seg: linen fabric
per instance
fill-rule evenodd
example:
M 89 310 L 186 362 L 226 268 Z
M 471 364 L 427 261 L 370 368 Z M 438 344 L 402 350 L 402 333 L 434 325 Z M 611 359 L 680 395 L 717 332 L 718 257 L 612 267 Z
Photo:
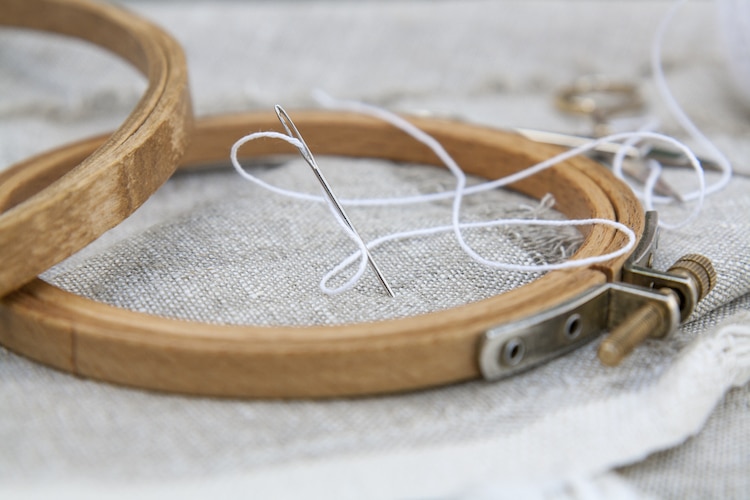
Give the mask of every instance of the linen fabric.
M 598 364 L 595 343 L 529 372 L 497 383 L 475 382 L 401 395 L 324 401 L 243 401 L 185 397 L 121 388 L 60 373 L 0 348 L 0 497 L 205 496 L 209 494 L 278 498 L 743 498 L 750 489 L 750 391 L 742 348 L 750 316 L 750 258 L 749 105 L 726 84 L 726 63 L 710 3 L 689 3 L 679 14 L 664 47 L 666 75 L 679 103 L 734 164 L 737 173 L 726 190 L 707 199 L 702 215 L 690 226 L 662 233 L 656 267 L 664 270 L 683 253 L 699 252 L 711 258 L 718 272 L 717 286 L 673 339 L 648 341 L 616 369 Z M 157 1 L 125 4 L 170 30 L 186 48 L 198 114 L 270 108 L 279 102 L 294 116 L 294 108 L 315 106 L 309 91 L 319 87 L 338 97 L 359 99 L 399 111 L 437 114 L 500 127 L 522 127 L 588 133 L 591 124 L 583 118 L 560 115 L 553 107 L 554 90 L 582 74 L 600 73 L 632 79 L 642 85 L 651 114 L 663 120 L 662 130 L 685 139 L 660 103 L 647 74 L 649 47 L 655 27 L 671 2 L 560 2 L 179 2 Z M 332 324 L 418 314 L 484 298 L 530 282 L 535 274 L 490 271 L 468 261 L 449 234 L 385 245 L 374 254 L 400 295 L 394 301 L 384 296 L 370 272 L 352 292 L 329 298 L 317 289 L 321 276 L 354 249 L 324 206 L 287 200 L 245 183 L 230 169 L 179 174 L 124 224 L 43 276 L 50 282 L 93 299 L 144 312 L 208 322 L 240 324 Z M 131 110 L 144 84 L 129 68 L 96 49 L 55 37 L 2 30 L 0 38 L 0 164 L 7 165 L 52 146 L 112 128 Z M 451 188 L 451 176 L 432 167 L 319 158 L 321 167 L 341 197 L 411 194 Z M 516 262 L 551 262 L 570 254 L 579 240 L 574 232 L 514 228 L 470 233 L 468 239 L 487 255 Z M 449 203 L 409 207 L 348 210 L 366 240 L 390 231 L 449 222 Z M 556 217 L 555 209 L 501 190 L 465 201 L 465 221 L 501 216 Z M 313 193 L 318 186 L 304 163 L 295 161 L 249 167 L 271 182 Z M 676 222 L 690 209 L 675 205 L 661 209 L 661 217 Z M 668 179 L 683 190 L 695 185 L 684 169 Z

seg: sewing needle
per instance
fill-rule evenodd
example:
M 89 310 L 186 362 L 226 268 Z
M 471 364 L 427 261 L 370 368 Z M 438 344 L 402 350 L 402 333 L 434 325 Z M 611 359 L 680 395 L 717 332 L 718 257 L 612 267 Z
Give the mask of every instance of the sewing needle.
M 279 105 L 275 105 L 275 111 L 280 121 L 288 135 L 298 140 L 301 144 L 300 153 L 304 160 L 308 163 L 323 189 L 332 206 L 358 241 L 364 252 L 369 265 L 385 290 L 391 298 L 396 296 L 375 262 L 366 244 L 353 225 L 344 210 L 318 166 L 312 153 L 295 125 L 285 110 Z

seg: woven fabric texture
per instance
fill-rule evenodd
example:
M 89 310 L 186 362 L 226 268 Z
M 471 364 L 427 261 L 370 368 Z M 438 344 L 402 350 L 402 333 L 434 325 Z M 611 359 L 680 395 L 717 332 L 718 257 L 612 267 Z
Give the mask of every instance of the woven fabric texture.
M 719 284 L 671 340 L 649 341 L 615 370 L 599 365 L 593 344 L 532 371 L 498 383 L 475 382 L 404 395 L 333 401 L 230 401 L 174 396 L 121 388 L 62 374 L 0 348 L 0 492 L 19 496 L 204 496 L 211 494 L 283 498 L 451 497 L 466 498 L 743 498 L 750 489 L 750 395 L 744 374 L 722 356 L 724 333 L 750 324 L 750 179 L 750 105 L 731 90 L 712 3 L 689 3 L 679 14 L 664 46 L 666 76 L 679 102 L 734 163 L 738 173 L 723 193 L 709 198 L 700 217 L 687 228 L 662 233 L 656 267 L 663 270 L 684 253 L 701 252 L 714 261 Z M 590 122 L 555 112 L 552 96 L 558 87 L 583 74 L 602 73 L 638 81 L 664 131 L 685 138 L 660 102 L 648 75 L 649 48 L 656 25 L 671 3 L 530 1 L 526 2 L 161 2 L 125 4 L 167 28 L 185 45 L 197 112 L 203 114 L 254 109 L 314 107 L 309 91 L 319 87 L 336 96 L 364 100 L 399 111 L 433 113 L 500 127 L 523 127 L 589 133 Z M 60 287 L 118 306 L 173 317 L 232 324 L 330 324 L 418 314 L 477 300 L 530 282 L 536 275 L 490 271 L 468 261 L 449 235 L 407 241 L 380 248 L 375 255 L 401 294 L 396 300 L 386 299 L 369 273 L 352 292 L 334 298 L 322 295 L 317 286 L 324 273 L 354 249 L 324 207 L 287 200 L 240 181 L 231 169 L 177 175 L 127 222 L 43 276 Z M 54 37 L 3 29 L 0 42 L 0 166 L 53 146 L 115 127 L 135 104 L 144 84 L 131 69 L 93 48 Z M 453 182 L 446 173 L 431 167 L 321 158 L 321 164 L 338 194 L 353 197 L 419 193 L 448 188 Z M 578 240 L 574 231 L 511 230 L 470 234 L 470 241 L 490 256 L 517 262 L 551 262 L 571 252 Z M 409 227 L 449 222 L 449 204 L 438 203 L 403 209 L 352 209 L 351 216 L 366 239 Z M 556 216 L 554 210 L 507 192 L 494 192 L 466 201 L 465 218 Z M 313 193 L 316 181 L 300 160 L 253 167 L 265 180 Z M 660 215 L 674 222 L 687 214 L 688 207 L 669 206 Z M 684 189 L 694 181 L 682 171 L 669 179 Z

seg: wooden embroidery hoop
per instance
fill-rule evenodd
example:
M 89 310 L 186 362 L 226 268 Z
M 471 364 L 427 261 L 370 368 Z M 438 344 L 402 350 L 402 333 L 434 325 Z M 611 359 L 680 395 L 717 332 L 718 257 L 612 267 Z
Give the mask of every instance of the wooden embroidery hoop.
M 41 30 L 76 37 L 93 43 L 123 57 L 149 78 L 147 89 L 135 108 L 119 129 L 94 149 L 73 168 L 69 165 L 63 170 L 43 161 L 25 164 L 25 169 L 0 172 L 0 235 L 0 297 L 31 280 L 40 273 L 71 255 L 126 218 L 169 178 L 184 152 L 193 125 L 185 59 L 180 46 L 161 29 L 137 16 L 115 6 L 83 0 L 0 0 L 0 25 Z
M 68 293 L 38 279 L 3 299 L 0 305 L 0 342 L 13 351 L 76 375 L 147 389 L 209 396 L 278 398 L 347 396 L 396 392 L 448 384 L 480 377 L 476 354 L 482 331 L 527 316 L 618 277 L 626 255 L 603 264 L 572 270 L 550 272 L 534 282 L 495 297 L 443 311 L 407 318 L 359 324 L 323 327 L 271 327 L 214 325 L 169 319 L 124 310 Z M 620 221 L 642 234 L 645 216 L 630 190 L 601 165 L 579 156 L 513 185 L 514 189 L 537 199 L 550 192 L 556 197 L 558 209 L 570 218 L 600 217 Z M 422 164 L 440 164 L 431 151 L 396 129 L 371 118 L 339 112 L 296 112 L 293 117 L 315 154 L 378 158 Z M 510 133 L 460 123 L 430 119 L 412 119 L 417 126 L 435 137 L 468 173 L 495 179 L 529 166 L 560 151 Z M 271 113 L 213 117 L 200 120 L 183 164 L 203 164 L 226 160 L 231 144 L 249 131 L 279 129 L 277 118 Z M 12 178 L 30 166 L 59 171 L 77 163 L 102 143 L 101 138 L 78 143 L 27 161 L 7 173 Z M 625 237 L 607 226 L 586 227 L 585 238 L 575 257 L 598 255 L 621 247 Z M 243 158 L 294 152 L 287 143 L 258 140 L 242 148 Z

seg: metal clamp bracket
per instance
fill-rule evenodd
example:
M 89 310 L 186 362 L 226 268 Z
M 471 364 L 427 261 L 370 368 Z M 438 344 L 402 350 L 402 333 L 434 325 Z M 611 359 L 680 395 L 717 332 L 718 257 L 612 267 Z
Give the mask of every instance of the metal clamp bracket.
M 716 274 L 707 258 L 697 255 L 684 256 L 665 273 L 650 268 L 657 244 L 658 226 L 655 212 L 648 212 L 646 219 L 646 228 L 638 246 L 622 269 L 622 282 L 607 283 L 590 289 L 574 299 L 536 315 L 487 330 L 480 341 L 478 360 L 480 371 L 486 379 L 494 380 L 511 375 L 548 361 L 576 348 L 608 331 L 611 335 L 600 345 L 599 356 L 604 364 L 615 365 L 640 342 L 648 337 L 666 338 L 676 330 L 680 322 L 690 315 L 698 301 L 714 286 Z

